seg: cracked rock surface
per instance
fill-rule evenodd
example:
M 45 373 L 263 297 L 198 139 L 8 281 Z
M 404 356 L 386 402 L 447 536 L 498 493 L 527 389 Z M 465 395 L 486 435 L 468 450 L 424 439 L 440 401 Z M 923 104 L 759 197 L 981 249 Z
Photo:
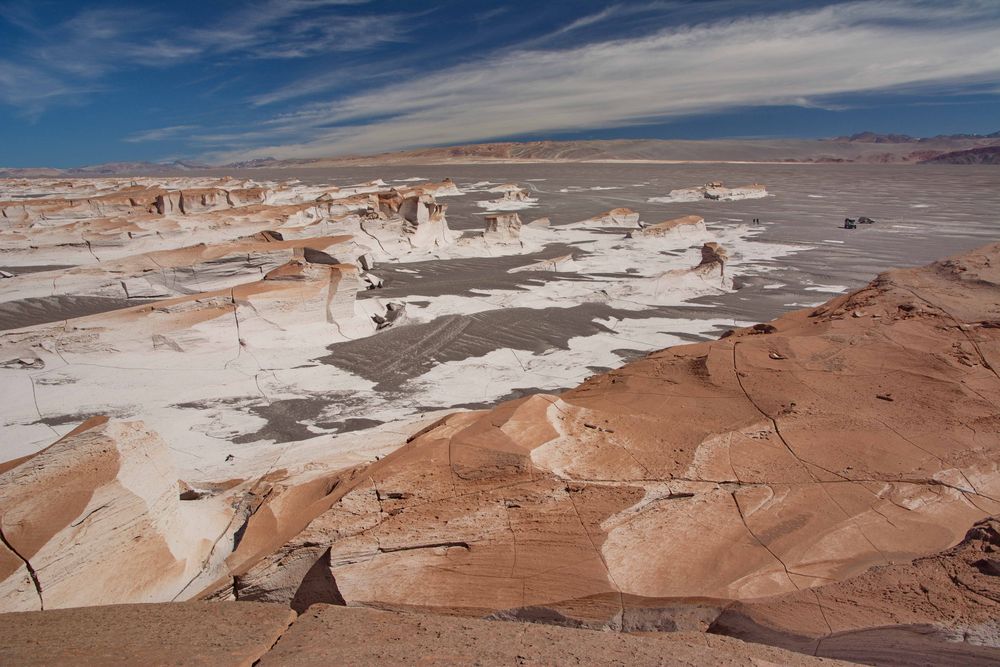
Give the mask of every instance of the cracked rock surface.
M 223 605 L 200 602 L 172 604 L 121 605 L 35 612 L 0 614 L 0 663 L 23 665 L 175 665 L 210 666 L 219 665 L 249 667 L 270 649 L 295 618 L 294 612 L 278 605 L 251 604 Z
M 706 629 L 710 621 L 677 600 L 747 601 L 773 595 L 813 596 L 812 589 L 951 548 L 963 538 L 969 526 L 1000 510 L 998 391 L 1000 387 L 1000 330 L 991 324 L 1000 318 L 1000 246 L 993 246 L 923 268 L 887 272 L 856 293 L 714 341 L 671 348 L 590 380 L 562 395 L 537 395 L 489 410 L 449 416 L 386 458 L 342 477 L 323 511 L 299 534 L 256 563 L 242 567 L 217 596 L 291 602 L 304 585 L 327 602 L 339 595 L 347 604 L 521 618 L 614 629 Z
M 179 499 L 178 485 L 164 442 L 140 422 L 119 422 L 95 417 L 42 451 L 0 474 L 0 590 L 4 611 L 20 611 L 123 602 L 170 601 L 186 582 L 196 576 L 213 552 L 214 540 L 225 528 L 225 511 L 189 513 Z
M 0 660 L 5 664 L 32 665 L 188 665 L 199 666 L 352 665 L 561 664 L 581 660 L 588 664 L 675 665 L 715 664 L 731 666 L 844 664 L 723 637 L 690 633 L 640 637 L 528 624 L 395 613 L 377 610 L 315 605 L 301 617 L 279 604 L 186 602 L 170 604 L 123 605 L 0 615 Z

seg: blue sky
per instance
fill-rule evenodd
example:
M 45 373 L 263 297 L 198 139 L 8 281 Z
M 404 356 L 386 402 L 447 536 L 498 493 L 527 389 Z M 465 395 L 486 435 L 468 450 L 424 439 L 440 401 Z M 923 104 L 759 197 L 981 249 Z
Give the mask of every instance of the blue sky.
M 189 159 L 222 162 L 260 157 L 315 157 L 493 140 L 551 138 L 610 138 L 823 137 L 868 130 L 922 134 L 1000 131 L 1000 3 L 995 0 L 826 2 L 671 1 L 599 2 L 589 0 L 534 2 L 327 0 L 45 2 L 0 0 L 0 166 L 70 166 L 112 161 Z

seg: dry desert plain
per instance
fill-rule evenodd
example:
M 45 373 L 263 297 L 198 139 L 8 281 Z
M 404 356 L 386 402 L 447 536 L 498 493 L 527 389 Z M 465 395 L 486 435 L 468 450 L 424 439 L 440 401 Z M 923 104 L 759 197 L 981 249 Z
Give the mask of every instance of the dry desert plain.
M 576 659 L 634 664 L 810 664 L 821 660 L 887 664 L 995 664 L 1000 657 L 1000 471 L 1000 175 L 991 167 L 934 165 L 512 164 L 499 163 L 209 171 L 178 175 L 8 179 L 0 182 L 0 599 L 0 659 L 7 663 L 362 664 L 564 663 Z M 876 220 L 853 231 L 840 228 L 845 216 Z

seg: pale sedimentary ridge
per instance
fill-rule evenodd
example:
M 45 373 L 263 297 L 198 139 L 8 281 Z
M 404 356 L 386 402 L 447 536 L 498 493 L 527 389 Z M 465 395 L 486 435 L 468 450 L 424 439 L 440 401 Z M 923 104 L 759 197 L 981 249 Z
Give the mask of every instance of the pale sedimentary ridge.
M 491 193 L 497 193 L 501 195 L 500 199 L 478 201 L 477 206 L 491 211 L 511 211 L 531 208 L 537 204 L 538 199 L 529 196 L 527 191 L 516 184 L 509 183 L 488 188 L 484 192 Z
M 463 194 L 453 181 L 388 185 L 381 181 L 344 185 L 181 178 L 2 182 L 9 210 L 30 216 L 0 225 L 4 277 L 0 278 L 0 435 L 5 459 L 38 451 L 91 415 L 142 421 L 164 439 L 181 476 L 210 482 L 226 476 L 250 479 L 291 458 L 300 469 L 313 451 L 339 452 L 353 463 L 370 460 L 388 444 L 383 434 L 424 416 L 428 409 L 490 404 L 505 397 L 572 386 L 589 374 L 587 366 L 614 367 L 637 348 L 654 349 L 714 330 L 721 320 L 677 316 L 665 310 L 695 296 L 733 291 L 732 277 L 756 270 L 791 247 L 749 241 L 759 229 L 718 222 L 664 238 L 626 239 L 626 231 L 586 221 L 562 226 L 524 225 L 515 211 L 475 218 L 479 231 L 458 235 L 449 228 L 446 207 L 435 198 Z M 694 270 L 705 242 L 719 242 L 730 254 L 724 271 Z M 347 435 L 369 431 L 374 449 Z M 637 229 L 639 213 L 629 210 L 623 219 Z M 479 185 L 502 192 L 522 191 L 516 186 Z
M 380 181 L 344 187 L 273 183 L 261 184 L 213 179 L 133 180 L 103 179 L 69 183 L 73 192 L 30 199 L 17 198 L 30 190 L 59 191 L 59 183 L 0 181 L 6 201 L 0 201 L 0 215 L 7 224 L 0 231 L 3 248 L 0 259 L 5 266 L 44 264 L 91 265 L 145 254 L 150 262 L 158 251 L 221 245 L 254 239 L 254 235 L 275 231 L 270 240 L 294 240 L 350 234 L 369 250 L 389 257 L 447 241 L 448 236 L 442 208 L 433 196 L 461 194 L 452 182 L 393 188 Z M 396 238 L 398 232 L 407 232 L 407 236 Z
M 635 227 L 639 222 L 640 214 L 630 208 L 620 207 L 608 211 L 595 216 L 584 222 L 586 222 L 603 225 L 611 225 L 623 227 Z
M 705 230 L 705 220 L 700 216 L 690 215 L 668 220 L 658 223 L 644 225 L 637 231 L 629 233 L 634 236 L 666 236 L 670 235 L 679 236 L 688 233 Z
M 666 196 L 648 198 L 649 202 L 669 203 L 674 202 L 691 202 L 703 200 L 724 201 L 733 201 L 747 199 L 759 199 L 769 195 L 765 186 L 757 183 L 749 185 L 730 188 L 725 186 L 720 182 L 716 181 L 697 187 L 677 189 L 673 190 Z

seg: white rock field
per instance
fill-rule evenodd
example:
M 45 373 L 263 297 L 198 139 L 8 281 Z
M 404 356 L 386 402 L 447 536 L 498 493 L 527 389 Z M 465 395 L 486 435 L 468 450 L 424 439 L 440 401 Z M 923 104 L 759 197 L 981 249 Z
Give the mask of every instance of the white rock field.
M 0 294 L 0 437 L 3 461 L 33 454 L 74 431 L 66 443 L 113 442 L 115 447 L 151 447 L 151 468 L 127 468 L 94 482 L 96 491 L 82 512 L 101 509 L 103 493 L 119 506 L 134 495 L 136 523 L 155 505 L 157 520 L 185 523 L 187 532 L 164 528 L 163 562 L 177 574 L 108 598 L 152 601 L 192 595 L 223 566 L 214 544 L 231 539 L 269 474 L 298 482 L 383 456 L 446 409 L 496 401 L 513 393 L 556 389 L 579 383 L 594 367 L 619 365 L 622 349 L 655 350 L 735 323 L 712 318 L 682 319 L 663 310 L 701 295 L 729 292 L 742 264 L 761 264 L 793 249 L 750 240 L 758 231 L 742 224 L 711 224 L 697 216 L 647 224 L 636 211 L 620 207 L 568 225 L 524 224 L 515 210 L 535 203 L 519 185 L 469 187 L 501 195 L 489 203 L 481 232 L 460 234 L 449 228 L 443 199 L 467 194 L 454 182 L 380 181 L 339 186 L 204 178 L 109 179 L 15 180 L 0 183 L 0 266 L 6 267 Z M 405 293 L 435 267 L 475 286 Z M 13 594 L 27 610 L 36 604 L 29 578 L 22 577 Z M 52 605 L 71 605 L 77 598 L 50 586 Z M 68 562 L 58 566 L 76 568 L 67 581 L 84 578 L 88 564 Z M 76 523 L 48 545 L 78 538 Z M 177 501 L 177 480 L 192 502 Z

